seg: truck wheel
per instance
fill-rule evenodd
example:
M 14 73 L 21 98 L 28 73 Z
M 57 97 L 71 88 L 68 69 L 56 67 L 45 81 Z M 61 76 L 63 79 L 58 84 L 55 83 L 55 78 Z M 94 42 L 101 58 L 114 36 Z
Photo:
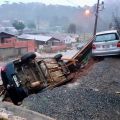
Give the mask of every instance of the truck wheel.
M 30 60 L 35 59 L 36 55 L 34 52 L 29 52 L 31 53 L 28 53 L 22 56 L 21 58 L 21 62 L 24 63 L 28 62 Z
M 54 58 L 57 62 L 62 58 L 62 54 L 58 54 L 54 56 Z

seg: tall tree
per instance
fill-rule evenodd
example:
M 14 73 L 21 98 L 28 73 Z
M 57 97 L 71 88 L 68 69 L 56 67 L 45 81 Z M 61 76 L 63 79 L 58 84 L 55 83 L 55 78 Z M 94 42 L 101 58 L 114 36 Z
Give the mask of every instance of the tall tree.
M 118 31 L 120 35 L 120 17 L 117 15 L 113 14 L 113 16 L 114 28 L 118 30 Z
M 71 23 L 68 28 L 68 33 L 76 33 L 76 25 L 73 23 Z
M 25 25 L 23 21 L 14 20 L 12 24 L 14 28 L 18 31 L 19 34 L 22 34 L 25 27 Z

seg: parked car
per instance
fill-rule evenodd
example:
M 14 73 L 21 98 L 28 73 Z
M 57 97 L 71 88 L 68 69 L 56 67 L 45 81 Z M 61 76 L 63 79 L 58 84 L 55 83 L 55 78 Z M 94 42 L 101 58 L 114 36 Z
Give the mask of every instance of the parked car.
M 117 31 L 118 30 L 108 30 L 110 31 L 105 31 L 97 33 L 96 36 L 95 40 L 93 41 L 92 48 L 92 53 L 93 57 L 105 56 L 114 55 L 119 55 L 120 53 L 120 37 Z

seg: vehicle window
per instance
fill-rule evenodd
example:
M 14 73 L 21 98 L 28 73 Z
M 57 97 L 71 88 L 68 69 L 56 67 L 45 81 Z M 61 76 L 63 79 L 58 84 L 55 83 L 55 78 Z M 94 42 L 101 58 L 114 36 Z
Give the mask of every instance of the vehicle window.
M 104 34 L 98 35 L 96 36 L 96 40 L 94 41 L 98 42 L 107 41 L 118 40 L 119 39 L 117 35 L 118 34 L 112 33 L 110 34 Z

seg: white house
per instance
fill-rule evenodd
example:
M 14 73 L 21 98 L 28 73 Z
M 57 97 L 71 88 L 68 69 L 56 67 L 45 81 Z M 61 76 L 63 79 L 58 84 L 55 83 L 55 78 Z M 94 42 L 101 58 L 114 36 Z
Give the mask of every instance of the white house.
M 68 44 L 76 42 L 78 35 L 68 34 L 53 34 L 55 35 L 50 35 L 52 36 L 57 39 L 58 39 L 66 44 Z

